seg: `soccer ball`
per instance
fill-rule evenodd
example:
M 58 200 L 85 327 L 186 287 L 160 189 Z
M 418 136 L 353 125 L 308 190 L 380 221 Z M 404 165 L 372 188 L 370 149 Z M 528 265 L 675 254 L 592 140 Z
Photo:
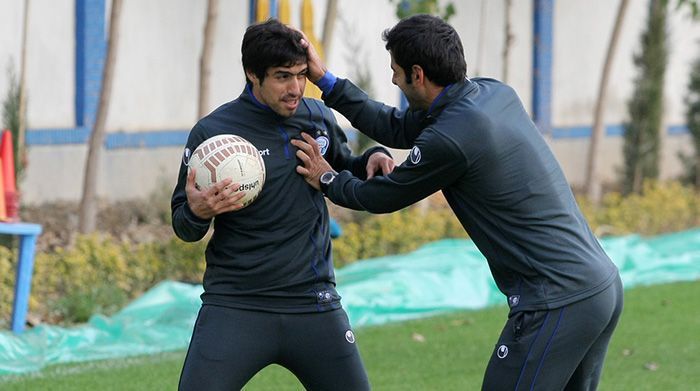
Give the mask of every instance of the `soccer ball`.
M 263 187 L 266 177 L 265 164 L 257 148 L 244 138 L 230 134 L 222 134 L 210 138 L 201 143 L 192 154 L 188 163 L 188 170 L 195 169 L 196 173 L 195 182 L 199 189 L 206 190 L 215 183 L 230 177 L 233 184 L 238 184 L 238 191 L 245 191 L 246 195 L 241 200 L 244 208 L 256 199 Z

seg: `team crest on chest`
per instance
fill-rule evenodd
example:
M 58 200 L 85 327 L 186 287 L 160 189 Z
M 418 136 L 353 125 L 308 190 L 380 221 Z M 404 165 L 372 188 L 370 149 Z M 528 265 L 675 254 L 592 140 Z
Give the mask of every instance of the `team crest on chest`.
M 329 147 L 330 143 L 329 138 L 326 136 L 320 136 L 315 139 L 318 144 L 320 148 L 321 155 L 325 155 Z

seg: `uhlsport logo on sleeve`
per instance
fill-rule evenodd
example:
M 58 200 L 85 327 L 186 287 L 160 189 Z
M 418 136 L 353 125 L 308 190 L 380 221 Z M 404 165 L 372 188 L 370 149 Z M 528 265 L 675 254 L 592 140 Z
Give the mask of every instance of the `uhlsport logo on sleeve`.
M 185 148 L 183 154 L 183 160 L 184 165 L 188 166 L 189 164 L 190 159 L 191 155 L 191 151 L 189 148 Z
M 352 344 L 355 343 L 355 336 L 352 330 L 347 330 L 345 334 L 345 338 L 347 342 Z
M 500 345 L 497 350 L 497 356 L 499 359 L 503 359 L 508 355 L 509 351 L 508 347 L 505 345 Z
M 508 304 L 510 308 L 516 307 L 520 302 L 520 295 L 512 295 L 508 297 Z
M 411 149 L 409 157 L 411 163 L 416 164 L 420 162 L 421 158 L 422 157 L 421 152 L 418 146 L 415 146 Z

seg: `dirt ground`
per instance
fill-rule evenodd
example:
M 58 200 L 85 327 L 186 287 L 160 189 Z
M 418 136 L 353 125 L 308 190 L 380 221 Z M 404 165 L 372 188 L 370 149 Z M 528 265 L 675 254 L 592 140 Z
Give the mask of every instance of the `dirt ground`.
M 97 230 L 111 235 L 122 240 L 136 243 L 162 240 L 166 240 L 174 236 L 170 224 L 170 217 L 169 200 L 160 202 L 151 202 L 144 200 L 132 200 L 100 205 L 97 222 Z M 44 251 L 49 251 L 57 247 L 64 247 L 70 245 L 78 232 L 79 206 L 77 202 L 55 202 L 21 208 L 20 213 L 21 222 L 42 224 L 42 232 L 37 241 L 37 252 Z

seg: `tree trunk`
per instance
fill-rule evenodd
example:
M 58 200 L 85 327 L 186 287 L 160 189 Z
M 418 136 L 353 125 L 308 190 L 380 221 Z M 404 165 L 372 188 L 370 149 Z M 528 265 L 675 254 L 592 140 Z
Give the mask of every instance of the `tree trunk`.
M 27 46 L 28 24 L 28 16 L 30 4 L 30 0 L 25 0 L 24 4 L 23 25 L 23 29 L 21 41 L 21 51 L 19 77 L 19 114 L 18 112 L 19 123 L 17 135 L 17 150 L 15 158 L 16 171 L 23 170 L 26 165 L 26 155 L 24 146 L 26 129 L 26 58 Z
M 198 109 L 198 118 L 205 116 L 209 111 L 210 80 L 212 51 L 218 13 L 218 0 L 208 0 L 207 5 L 207 16 L 204 29 L 203 46 L 200 61 L 199 90 Z
M 510 50 L 513 42 L 514 36 L 512 30 L 512 25 L 511 12 L 512 8 L 513 0 L 505 0 L 504 12 L 505 20 L 505 29 L 504 46 L 502 56 L 503 66 L 502 81 L 507 84 L 508 82 L 508 78 L 510 55 Z
M 327 5 L 324 22 L 322 37 L 321 42 L 324 54 L 325 54 L 327 59 L 328 58 L 334 30 L 335 25 L 337 17 L 337 8 L 338 0 L 328 0 Z
M 484 61 L 484 51 L 483 49 L 484 47 L 486 18 L 486 0 L 480 0 L 480 16 L 478 24 L 477 48 L 476 55 L 476 65 L 475 67 L 474 76 L 477 76 L 481 75 L 481 72 Z
M 114 69 L 117 51 L 122 0 L 112 0 L 109 33 L 107 45 L 107 54 L 103 72 L 103 77 L 98 110 L 90 137 L 85 170 L 83 192 L 80 208 L 79 219 L 79 230 L 83 233 L 89 233 L 94 231 L 96 227 L 97 211 L 97 200 L 96 194 L 99 169 L 105 134 L 105 127 L 109 106 L 112 87 Z
M 640 194 L 642 189 L 643 177 L 643 172 L 641 159 L 639 160 L 634 168 L 634 174 L 632 184 L 632 193 Z
M 593 126 L 588 153 L 586 176 L 585 180 L 587 193 L 588 198 L 596 205 L 600 203 L 602 196 L 602 183 L 599 173 L 599 147 L 600 141 L 604 136 L 604 114 L 606 103 L 608 82 L 621 30 L 629 1 L 627 0 L 621 0 L 619 6 L 612 34 L 610 40 L 600 80 L 598 95 L 595 107 Z

